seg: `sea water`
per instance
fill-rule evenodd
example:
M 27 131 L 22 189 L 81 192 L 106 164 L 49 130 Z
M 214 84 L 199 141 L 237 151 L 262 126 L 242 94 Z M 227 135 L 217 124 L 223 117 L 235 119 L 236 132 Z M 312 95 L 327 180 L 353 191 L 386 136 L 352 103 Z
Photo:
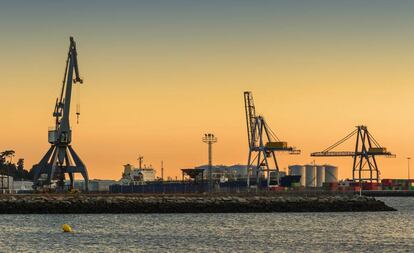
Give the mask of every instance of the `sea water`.
M 40 215 L 0 215 L 0 252 L 414 252 L 414 197 L 377 198 L 398 209 L 398 212 L 356 212 L 334 213 L 272 213 L 178 214 L 70 214 L 58 215 L 54 214 Z M 63 233 L 61 227 L 65 223 L 71 225 L 75 233 Z

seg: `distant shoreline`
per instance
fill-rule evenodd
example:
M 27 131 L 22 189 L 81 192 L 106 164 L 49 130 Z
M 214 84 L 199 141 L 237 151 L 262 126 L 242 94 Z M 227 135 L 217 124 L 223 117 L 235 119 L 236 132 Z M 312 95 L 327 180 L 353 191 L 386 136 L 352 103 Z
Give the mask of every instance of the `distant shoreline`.
M 395 211 L 395 209 L 388 206 L 383 202 L 370 197 L 351 195 L 308 195 L 310 196 L 276 194 L 256 195 L 205 195 L 201 194 L 183 195 L 150 195 L 128 194 L 122 195 L 100 194 L 30 194 L 26 195 L 0 195 L 0 214 L 44 214 L 53 213 L 57 214 L 72 213 L 247 213 L 256 212 L 260 213 L 267 212 L 362 212 L 385 211 Z

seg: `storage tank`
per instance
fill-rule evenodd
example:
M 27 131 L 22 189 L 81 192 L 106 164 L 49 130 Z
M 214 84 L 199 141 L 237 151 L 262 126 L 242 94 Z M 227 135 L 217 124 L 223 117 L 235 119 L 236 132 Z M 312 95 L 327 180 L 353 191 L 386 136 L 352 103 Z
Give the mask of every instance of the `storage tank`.
M 306 177 L 305 183 L 306 187 L 315 187 L 316 185 L 316 175 L 315 166 L 313 165 L 305 165 L 305 169 Z
M 325 169 L 325 182 L 327 183 L 338 182 L 338 167 L 331 165 L 324 165 Z
M 288 167 L 289 171 L 289 175 L 296 176 L 301 176 L 300 183 L 301 186 L 305 186 L 305 167 L 301 165 L 293 165 Z
M 325 182 L 325 167 L 320 165 L 317 165 L 316 168 L 316 187 L 322 187 L 324 182 Z

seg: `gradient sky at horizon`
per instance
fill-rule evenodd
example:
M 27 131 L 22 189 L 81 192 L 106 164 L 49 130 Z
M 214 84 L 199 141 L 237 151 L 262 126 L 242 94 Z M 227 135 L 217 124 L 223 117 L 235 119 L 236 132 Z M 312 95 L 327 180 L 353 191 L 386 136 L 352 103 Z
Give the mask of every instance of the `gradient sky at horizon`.
M 166 176 L 180 176 L 180 169 L 207 163 L 207 146 L 200 141 L 203 134 L 211 131 L 218 136 L 218 143 L 214 145 L 214 162 L 218 164 L 245 164 L 247 156 L 247 141 L 243 102 L 243 90 L 253 91 L 257 111 L 264 115 L 269 124 L 279 137 L 302 150 L 299 156 L 280 155 L 280 167 L 311 162 L 310 152 L 321 150 L 343 137 L 357 125 L 366 124 L 379 142 L 398 155 L 395 159 L 379 158 L 382 177 L 407 178 L 407 156 L 414 155 L 414 121 L 412 116 L 414 72 L 414 1 L 217 1 L 19 1 L 1 1 L 0 16 L 0 31 L 2 35 L 0 69 L 0 105 L 3 109 L 0 131 L 0 150 L 15 149 L 17 158 L 24 157 L 28 168 L 37 163 L 48 149 L 47 130 L 52 124 L 52 110 L 61 85 L 70 34 L 77 40 L 80 73 L 84 80 L 81 90 L 81 118 L 78 126 L 72 116 L 73 145 L 88 167 L 91 178 L 120 178 L 125 163 L 137 163 L 138 154 L 144 155 L 145 164 L 152 164 L 159 172 L 160 162 L 164 160 Z M 340 178 L 351 177 L 352 158 L 317 158 L 316 163 L 331 163 L 340 166 Z M 344 149 L 353 148 L 350 142 Z

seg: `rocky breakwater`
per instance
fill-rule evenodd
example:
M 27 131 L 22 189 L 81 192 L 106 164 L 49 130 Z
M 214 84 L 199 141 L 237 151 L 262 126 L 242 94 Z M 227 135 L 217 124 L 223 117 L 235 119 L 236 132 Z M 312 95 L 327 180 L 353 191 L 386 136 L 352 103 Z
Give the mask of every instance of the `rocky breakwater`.
M 86 194 L 72 195 L 40 195 L 35 194 L 31 195 L 0 195 L 0 213 L 6 214 L 33 213 L 147 213 L 213 213 L 246 212 L 342 212 L 365 211 L 391 211 L 395 210 L 384 203 L 371 197 L 349 196 L 344 195 L 330 196 L 292 196 L 264 195 L 260 196 L 250 195 L 152 195 L 90 195 Z

